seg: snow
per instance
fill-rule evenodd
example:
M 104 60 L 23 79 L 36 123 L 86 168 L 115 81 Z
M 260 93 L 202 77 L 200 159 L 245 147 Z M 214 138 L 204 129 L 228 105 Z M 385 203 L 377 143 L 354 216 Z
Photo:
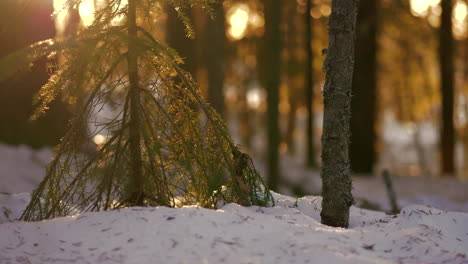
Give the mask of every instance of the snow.
M 229 204 L 217 210 L 210 210 L 194 206 L 174 209 L 165 207 L 135 207 L 103 212 L 86 213 L 79 215 L 36 222 L 15 221 L 21 214 L 30 199 L 29 193 L 43 176 L 45 163 L 51 158 L 51 150 L 32 151 L 25 147 L 15 148 L 0 145 L 0 173 L 2 182 L 0 192 L 0 264 L 27 263 L 218 263 L 427 263 L 468 263 L 468 211 L 466 206 L 466 183 L 414 177 L 406 178 L 395 178 L 394 185 L 400 198 L 399 205 L 404 206 L 399 215 L 389 215 L 356 207 L 351 208 L 349 229 L 328 227 L 320 223 L 321 196 L 296 198 L 274 193 L 276 203 L 274 207 L 244 207 L 234 204 Z M 380 179 L 354 180 L 355 188 L 354 193 L 372 201 L 385 204 L 385 190 Z M 293 182 L 295 177 L 298 182 L 306 175 L 314 175 L 309 182 L 314 183 L 313 188 L 319 188 L 318 173 L 300 169 L 291 162 L 289 171 Z M 423 205 L 409 205 L 412 199 Z M 453 209 L 461 212 L 447 212 Z
M 45 169 L 47 165 L 53 158 L 53 152 L 50 148 L 45 148 L 35 151 L 26 146 L 13 147 L 11 146 L 0 144 L 0 177 L 1 175 L 0 193 L 12 193 L 31 192 L 39 183 L 45 175 Z
M 216 211 L 198 207 L 170 208 L 165 207 L 149 208 L 136 207 L 104 212 L 91 213 L 39 222 L 13 222 L 0 224 L 0 263 L 194 263 L 468 263 L 468 214 L 447 212 L 423 206 L 406 206 L 399 215 L 395 216 L 352 207 L 350 219 L 351 225 L 349 229 L 335 228 L 322 225 L 319 220 L 321 197 L 310 196 L 298 199 L 276 194 L 277 205 L 272 208 L 244 207 L 231 203 Z

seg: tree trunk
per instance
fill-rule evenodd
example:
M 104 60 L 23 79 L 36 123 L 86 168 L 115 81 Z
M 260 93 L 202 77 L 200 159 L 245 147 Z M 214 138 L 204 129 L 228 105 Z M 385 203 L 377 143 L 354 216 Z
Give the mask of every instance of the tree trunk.
M 376 129 L 377 109 L 376 105 L 377 101 L 376 95 L 377 91 L 377 54 L 378 10 L 379 0 L 359 0 L 359 13 L 357 17 L 356 36 L 355 65 L 352 88 L 352 95 L 353 93 L 351 108 L 352 113 L 351 126 L 350 155 L 351 168 L 353 172 L 372 175 L 374 165 L 376 161 Z
M 348 153 L 349 143 L 352 83 L 354 62 L 354 46 L 357 4 L 357 0 L 332 0 L 332 11 L 329 23 L 329 46 L 324 66 L 326 73 L 326 80 L 324 88 L 324 114 L 322 144 L 322 171 L 321 169 L 323 199 L 322 203 L 321 220 L 323 224 L 339 227 L 348 227 L 349 219 L 349 209 L 353 202 L 351 191 L 352 186 Z
M 441 3 L 442 11 L 441 18 L 439 52 L 441 90 L 442 100 L 442 122 L 440 139 L 442 159 L 442 174 L 448 176 L 454 176 L 454 146 L 455 142 L 454 115 L 454 67 L 453 56 L 454 42 L 452 30 L 452 0 L 442 0 Z
M 215 20 L 208 18 L 207 25 L 207 31 L 205 41 L 206 41 L 206 45 L 204 49 L 206 52 L 206 57 L 205 59 L 207 67 L 208 76 L 208 101 L 215 110 L 223 117 L 224 113 L 224 95 L 223 91 L 224 81 L 224 56 L 225 52 L 224 48 L 225 36 L 225 27 L 224 10 L 222 4 L 217 4 L 214 6 Z
M 130 38 L 128 45 L 128 70 L 130 86 L 129 97 L 130 95 L 130 122 L 129 141 L 131 165 L 130 165 L 132 177 L 130 203 L 133 205 L 144 205 L 143 184 L 144 184 L 141 152 L 140 117 L 140 91 L 138 73 L 138 53 L 135 41 L 137 35 L 136 10 L 137 0 L 128 0 L 128 33 Z
M 280 22 L 281 4 L 282 0 L 265 0 L 265 78 L 265 82 L 267 93 L 267 121 L 268 159 L 267 163 L 268 182 L 270 189 L 277 191 L 280 176 L 279 155 L 278 149 L 280 140 L 279 125 L 279 101 L 280 69 L 281 38 L 280 33 Z
M 313 51 L 312 44 L 313 32 L 312 21 L 310 12 L 312 8 L 312 0 L 306 0 L 306 6 L 305 19 L 306 33 L 305 40 L 307 57 L 305 70 L 306 80 L 305 86 L 305 90 L 307 113 L 307 126 L 306 141 L 307 147 L 306 166 L 310 168 L 316 167 L 315 159 L 314 136 L 314 116 L 313 103 L 314 99 L 313 68 Z
M 301 64 L 302 54 L 299 53 L 302 43 L 300 40 L 299 35 L 303 35 L 298 27 L 298 23 L 301 23 L 301 17 L 297 16 L 298 12 L 298 5 L 296 1 L 289 1 L 283 9 L 282 16 L 294 18 L 286 21 L 283 31 L 285 38 L 282 44 L 287 56 L 286 68 L 283 72 L 286 79 L 289 109 L 287 116 L 286 131 L 283 137 L 283 142 L 286 144 L 288 153 L 294 155 L 296 151 L 294 136 L 297 124 L 296 119 L 297 119 L 296 115 L 299 101 L 304 95 L 300 93 L 299 81 L 304 65 Z
M 166 40 L 169 46 L 176 50 L 179 55 L 183 60 L 184 64 L 182 68 L 187 71 L 195 78 L 197 66 L 196 61 L 196 41 L 187 37 L 185 25 L 179 17 L 177 12 L 172 6 L 168 6 L 167 11 Z

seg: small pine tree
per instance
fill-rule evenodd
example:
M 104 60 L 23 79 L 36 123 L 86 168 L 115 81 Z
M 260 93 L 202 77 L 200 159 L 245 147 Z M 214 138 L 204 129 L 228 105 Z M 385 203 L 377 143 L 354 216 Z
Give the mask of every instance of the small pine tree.
M 174 51 L 164 45 L 152 33 L 165 1 L 175 8 L 186 25 L 188 34 L 192 33 L 185 11 L 196 4 L 210 12 L 214 0 L 170 1 L 128 0 L 128 6 L 119 0 L 107 0 L 95 14 L 95 20 L 91 26 L 80 30 L 75 39 L 43 41 L 3 58 L 0 63 L 0 80 L 13 74 L 39 58 L 60 54 L 60 63 L 54 66 L 56 72 L 42 88 L 36 98 L 37 110 L 33 117 L 38 119 L 45 111 L 49 103 L 62 93 L 70 101 L 76 102 L 76 116 L 70 123 L 70 128 L 57 149 L 57 154 L 49 166 L 45 177 L 33 194 L 31 201 L 20 218 L 24 220 L 40 220 L 89 211 L 107 210 L 131 205 L 172 206 L 195 204 L 214 209 L 219 202 L 236 202 L 243 205 L 266 205 L 273 202 L 271 195 L 256 171 L 250 158 L 233 143 L 221 118 L 201 97 L 197 87 L 190 76 L 180 68 L 181 60 Z M 95 122 L 93 131 L 84 128 L 106 104 L 112 106 L 114 116 L 101 122 Z M 84 142 L 88 142 L 98 134 L 107 134 L 106 138 L 92 154 L 81 151 Z M 81 0 L 68 0 L 63 9 L 78 8 Z

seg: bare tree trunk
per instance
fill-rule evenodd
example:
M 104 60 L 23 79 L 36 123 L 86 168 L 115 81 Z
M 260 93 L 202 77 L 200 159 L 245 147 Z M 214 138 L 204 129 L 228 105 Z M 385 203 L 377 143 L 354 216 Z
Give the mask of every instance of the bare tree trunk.
M 297 52 L 301 47 L 297 44 L 302 44 L 298 37 L 301 33 L 298 27 L 301 17 L 297 15 L 297 9 L 298 5 L 296 1 L 289 1 L 283 9 L 282 16 L 294 18 L 295 19 L 288 19 L 285 23 L 283 33 L 285 37 L 283 44 L 284 48 L 283 48 L 287 53 L 287 59 L 286 68 L 283 72 L 287 85 L 289 110 L 287 116 L 286 131 L 283 137 L 283 142 L 286 144 L 288 153 L 295 154 L 296 148 L 294 137 L 294 133 L 296 129 L 296 114 L 298 106 L 298 101 L 304 96 L 299 91 L 298 79 L 301 73 L 303 65 L 300 64 L 302 56 Z
M 267 168 L 268 178 L 268 182 L 270 189 L 277 190 L 280 176 L 279 155 L 278 149 L 280 140 L 279 125 L 279 108 L 278 110 L 279 100 L 280 70 L 280 53 L 281 49 L 280 22 L 281 4 L 282 0 L 265 0 L 265 56 L 266 62 L 265 67 L 265 83 L 267 91 L 267 121 L 268 155 Z
M 465 97 L 465 101 L 464 99 L 465 105 L 464 109 L 465 113 L 465 116 L 468 117 L 468 37 L 466 37 L 464 43 L 464 86 L 462 87 L 462 91 Z M 465 169 L 464 167 L 465 174 L 463 175 L 468 175 L 468 123 L 465 123 L 463 139 L 464 141 L 464 163 Z M 466 18 L 466 27 L 468 30 L 468 18 Z M 466 5 L 468 5 L 468 0 L 465 0 Z
M 349 209 L 353 202 L 351 191 L 352 186 L 348 153 L 349 147 L 350 120 L 351 110 L 351 95 L 354 61 L 354 46 L 357 5 L 357 0 L 332 0 L 332 11 L 329 23 L 329 46 L 324 66 L 326 73 L 326 80 L 324 88 L 324 114 L 322 144 L 322 168 L 321 172 L 322 182 L 322 192 L 323 198 L 321 216 L 322 224 L 339 227 L 348 227 L 349 219 Z
M 207 25 L 206 44 L 205 48 L 206 52 L 206 58 L 208 77 L 208 101 L 217 112 L 222 116 L 224 115 L 224 96 L 223 92 L 224 78 L 224 56 L 225 52 L 224 48 L 225 34 L 224 10 L 222 4 L 218 4 L 212 8 L 214 8 L 215 16 L 215 20 L 208 18 Z
M 374 165 L 376 161 L 376 141 L 377 137 L 375 128 L 377 117 L 377 100 L 376 96 L 377 92 L 377 52 L 378 12 L 379 0 L 359 0 L 359 13 L 357 18 L 356 37 L 355 65 L 352 89 L 353 93 L 351 108 L 352 112 L 351 127 L 350 158 L 352 171 L 360 174 L 372 175 Z
M 307 147 L 306 166 L 310 168 L 316 167 L 315 161 L 314 134 L 314 116 L 313 103 L 314 99 L 313 70 L 313 53 L 312 44 L 313 32 L 312 21 L 310 12 L 312 8 L 312 0 L 307 0 L 306 5 L 305 19 L 306 33 L 306 40 L 305 40 L 307 56 L 305 71 L 306 77 L 305 94 L 306 98 L 307 116 L 307 137 L 306 141 Z
M 237 103 L 238 107 L 237 114 L 238 112 L 239 128 L 239 132 L 240 136 L 241 144 L 245 149 L 252 150 L 252 142 L 253 128 L 251 125 L 253 114 L 247 103 L 247 94 L 248 88 L 252 80 L 251 80 L 250 76 L 240 84 L 239 98 Z
M 135 40 L 137 34 L 136 11 L 137 0 L 128 0 L 128 32 L 129 36 L 128 51 L 128 70 L 130 86 L 129 97 L 130 95 L 130 124 L 129 139 L 131 170 L 131 178 L 132 182 L 130 202 L 133 205 L 143 205 L 144 198 L 143 191 L 143 175 L 140 139 L 140 110 L 140 93 L 138 73 L 138 53 Z
M 296 123 L 297 103 L 297 99 L 294 95 L 290 94 L 288 99 L 290 108 L 289 108 L 287 120 L 287 124 L 286 133 L 284 137 L 284 141 L 288 147 L 288 152 L 291 154 L 295 154 L 296 150 L 295 140 L 294 137 L 294 133 L 296 129 Z M 294 88 L 290 86 L 289 88 L 293 93 Z
M 453 58 L 454 42 L 452 30 L 452 0 L 442 0 L 441 3 L 442 10 L 441 19 L 439 51 L 440 73 L 442 101 L 442 122 L 440 139 L 442 159 L 442 174 L 448 176 L 454 176 L 454 151 L 455 139 L 454 116 L 454 65 Z

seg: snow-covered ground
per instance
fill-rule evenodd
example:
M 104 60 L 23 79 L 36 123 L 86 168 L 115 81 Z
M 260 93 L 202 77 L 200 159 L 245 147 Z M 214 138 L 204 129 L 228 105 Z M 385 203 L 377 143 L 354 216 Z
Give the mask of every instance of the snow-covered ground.
M 229 204 L 218 210 L 210 210 L 197 207 L 187 207 L 175 209 L 166 207 L 146 208 L 137 207 L 105 212 L 90 213 L 38 222 L 24 222 L 16 221 L 29 200 L 29 193 L 44 175 L 44 166 L 52 157 L 51 150 L 32 151 L 25 147 L 15 148 L 0 145 L 0 247 L 0 264 L 27 263 L 224 263 L 412 263 L 468 263 L 468 203 L 466 182 L 442 179 L 415 177 L 395 178 L 394 183 L 399 203 L 403 208 L 400 214 L 393 216 L 352 206 L 349 229 L 327 227 L 320 223 L 321 196 L 307 196 L 299 199 L 275 193 L 276 204 L 273 208 L 244 207 L 234 204 Z M 354 182 L 354 196 L 379 204 L 384 209 L 388 209 L 385 188 L 381 180 L 356 178 Z M 284 158 L 283 172 L 294 183 L 302 184 L 307 191 L 314 192 L 320 189 L 320 181 L 317 172 L 305 170 L 291 159 Z M 407 205 L 415 202 L 423 205 Z
M 468 214 L 448 212 L 422 206 L 408 206 L 397 216 L 352 207 L 349 229 L 333 228 L 320 224 L 320 210 L 321 198 L 310 196 L 298 199 L 275 194 L 277 205 L 271 208 L 244 207 L 231 203 L 216 211 L 193 206 L 175 209 L 166 207 L 148 208 L 137 207 L 98 213 L 91 213 L 33 223 L 15 222 L 0 224 L 0 264 L 21 263 L 214 263 L 411 263 L 468 263 Z

